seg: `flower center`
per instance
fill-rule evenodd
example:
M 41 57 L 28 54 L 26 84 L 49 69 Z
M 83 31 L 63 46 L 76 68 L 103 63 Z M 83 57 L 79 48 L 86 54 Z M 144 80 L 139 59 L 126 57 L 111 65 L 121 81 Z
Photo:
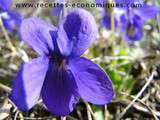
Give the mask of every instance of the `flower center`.
M 133 36 L 135 33 L 135 29 L 133 25 L 129 25 L 129 28 L 128 26 L 127 31 L 128 35 Z
M 63 59 L 59 59 L 57 60 L 58 66 L 59 68 L 63 67 L 65 64 L 65 60 Z

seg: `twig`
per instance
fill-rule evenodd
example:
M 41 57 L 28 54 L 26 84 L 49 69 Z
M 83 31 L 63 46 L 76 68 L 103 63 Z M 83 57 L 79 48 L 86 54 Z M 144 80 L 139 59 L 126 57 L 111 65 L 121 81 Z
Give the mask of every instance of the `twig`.
M 15 112 L 14 120 L 18 120 L 16 119 L 19 118 L 21 119 L 19 120 L 24 120 L 24 118 L 22 114 L 23 113 L 21 113 L 17 110 L 16 114 Z M 19 114 L 19 117 L 18 116 Z
M 157 20 L 158 32 L 160 32 L 160 17 L 159 13 L 156 17 Z M 158 1 L 157 0 L 153 0 L 154 4 L 158 6 L 159 6 L 158 3 Z
M 17 117 L 19 112 L 18 110 L 15 114 L 14 119 L 15 120 L 17 120 Z
M 146 108 L 139 105 L 135 103 L 134 103 L 132 107 L 137 111 L 138 111 L 139 115 L 140 114 L 144 113 L 150 116 L 153 116 L 147 108 L 146 110 Z M 113 100 L 110 104 L 116 105 L 115 104 L 117 105 L 121 105 L 126 106 L 132 101 L 126 100 Z M 154 111 L 153 111 L 156 116 L 160 117 L 160 112 Z
M 20 112 L 17 108 L 15 104 L 8 98 L 9 103 L 15 108 L 16 108 L 17 111 L 14 118 L 16 120 L 18 113 L 21 119 L 22 120 L 24 119 L 22 113 L 20 113 Z M 0 89 L 4 90 L 5 92 L 10 93 L 11 92 L 11 88 L 7 86 L 0 83 Z
M 139 98 L 136 100 L 148 108 L 148 110 L 150 110 L 152 114 L 155 119 L 155 120 L 159 120 L 155 113 L 152 109 L 153 108 L 151 108 L 140 99 Z M 127 94 L 128 93 L 121 92 L 122 95 L 126 95 L 134 99 L 135 99 L 135 96 Z
M 6 31 L 4 26 L 3 23 L 1 16 L 0 17 L 0 26 L 4 35 L 6 40 L 7 40 L 9 47 L 13 53 L 17 53 L 16 50 L 16 49 L 13 45 L 7 32 Z
M 125 65 L 130 64 L 130 62 L 128 61 L 124 61 L 126 62 L 122 62 L 118 64 L 113 66 L 114 65 L 110 65 L 106 67 L 108 68 L 112 68 L 110 69 L 112 70 Z
M 11 89 L 11 88 L 7 86 L 0 83 L 0 89 L 4 90 L 5 92 L 10 93 Z
M 66 117 L 61 117 L 61 120 L 66 120 Z
M 87 108 L 87 112 L 88 120 L 92 120 L 91 114 L 89 110 Z
M 104 61 L 102 62 L 106 61 L 115 60 L 125 59 L 132 60 L 134 59 L 130 56 L 105 56 L 101 57 L 98 57 L 91 60 L 96 61 Z
M 41 117 L 35 118 L 37 117 L 33 118 L 35 117 L 23 117 L 24 120 L 52 120 L 52 118 L 50 117 Z M 22 118 L 18 116 L 16 117 L 19 118 L 21 120 Z
M 107 109 L 107 105 L 105 105 L 104 108 L 104 120 L 106 120 L 110 119 L 110 117 L 109 113 Z
M 135 97 L 129 105 L 122 111 L 116 119 L 116 120 L 120 120 L 128 110 L 135 102 L 142 94 L 147 87 L 149 85 L 153 78 L 156 74 L 156 73 L 154 70 L 146 83 L 137 95 L 136 97 L 135 95 Z
M 13 53 L 14 55 L 15 53 L 18 57 L 20 52 L 22 54 L 21 59 L 26 62 L 30 61 L 29 60 L 29 58 L 26 53 L 26 52 L 22 50 L 20 51 L 21 50 L 18 51 L 14 46 L 12 43 L 10 38 L 4 26 L 1 16 L 0 17 L 0 26 L 4 35 L 5 39 L 6 39 L 9 47 Z
M 82 115 L 79 109 L 76 109 L 76 110 L 79 120 L 83 120 Z
M 111 15 L 111 19 L 110 17 L 111 21 L 111 27 L 112 35 L 115 31 L 115 23 L 114 19 L 115 19 L 114 15 L 114 11 L 112 9 Z
M 93 111 L 92 110 L 91 106 L 86 102 L 84 102 L 87 108 L 87 112 L 89 116 L 91 115 L 89 115 L 90 112 L 94 120 L 96 120 L 96 118 Z M 89 113 L 88 113 L 88 112 L 89 112 Z
M 19 53 L 21 53 L 20 58 L 21 56 L 21 59 L 25 62 L 29 62 L 29 58 L 27 54 L 24 50 L 20 49 L 19 48 Z
M 71 120 L 79 120 L 71 116 L 67 116 L 68 119 Z
M 9 103 L 15 108 L 17 112 L 16 113 L 14 118 L 18 118 L 17 114 L 19 114 L 21 120 L 24 120 L 23 114 L 19 111 L 16 105 L 8 98 Z

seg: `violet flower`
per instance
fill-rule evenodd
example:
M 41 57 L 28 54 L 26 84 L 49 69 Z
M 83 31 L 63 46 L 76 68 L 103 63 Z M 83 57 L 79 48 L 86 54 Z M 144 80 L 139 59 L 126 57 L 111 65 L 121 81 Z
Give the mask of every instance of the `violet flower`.
M 160 9 L 157 7 L 153 5 L 148 5 L 142 1 L 140 0 L 116 0 L 116 3 L 121 4 L 127 5 L 128 3 L 128 6 L 115 8 L 113 8 L 117 10 L 114 13 L 115 26 L 119 28 L 120 28 L 120 34 L 122 35 L 123 39 L 127 41 L 129 43 L 134 43 L 135 41 L 139 41 L 143 36 L 143 27 L 145 23 L 149 20 L 154 19 L 156 16 L 160 11 Z M 103 8 L 102 17 L 101 22 L 102 26 L 106 27 L 107 29 L 111 29 L 111 15 L 109 15 L 110 11 Z M 143 6 L 139 7 L 131 7 L 131 5 L 135 4 L 136 6 L 136 3 L 139 3 Z M 103 0 L 102 1 L 103 3 Z
M 67 0 L 59 0 L 56 2 L 60 5 L 53 8 L 53 15 L 57 20 L 60 14 L 64 9 L 64 5 L 66 1 Z M 53 0 L 51 0 L 51 1 L 52 1 Z M 63 5 L 63 6 L 62 7 L 62 5 Z
M 111 30 L 111 13 L 113 9 L 114 8 L 102 8 L 101 17 L 102 15 L 101 19 L 100 23 L 101 21 L 101 27 L 104 27 L 110 30 Z M 107 0 L 95 0 L 97 5 L 98 4 L 104 5 L 108 3 Z M 117 26 L 117 20 L 118 19 L 114 18 L 114 24 L 116 28 Z
M 140 41 L 143 36 L 143 27 L 146 22 L 155 18 L 156 16 L 160 11 L 160 9 L 157 7 L 153 5 L 149 5 L 141 2 L 141 5 L 143 6 L 136 8 L 137 7 L 133 8 L 135 7 L 129 7 L 124 9 L 125 11 L 120 17 L 119 25 L 120 29 L 121 32 L 124 39 L 125 40 L 130 43 L 134 43 L 136 41 Z M 135 1 L 130 1 L 131 5 L 133 3 L 139 3 L 139 0 L 133 0 Z M 120 4 L 120 2 L 124 2 L 126 0 L 117 0 Z
M 106 2 L 106 0 L 95 0 L 96 4 L 105 4 Z
M 101 26 L 107 28 L 109 30 L 111 30 L 111 10 L 112 12 L 111 8 L 106 9 L 104 8 L 103 7 L 102 11 L 101 15 L 102 13 L 101 17 L 102 15 L 101 22 Z M 114 17 L 114 26 L 117 27 L 118 22 L 115 16 Z
M 13 32 L 13 31 L 15 28 L 20 26 L 22 18 L 22 16 L 20 16 L 20 14 L 14 11 L 10 10 L 10 8 L 12 4 L 12 0 L 0 0 L 0 16 L 4 25 L 5 29 L 9 32 Z
M 66 115 L 70 113 L 73 109 L 80 98 L 85 100 L 94 104 L 101 105 L 106 104 L 110 102 L 114 94 L 111 81 L 104 71 L 97 65 L 88 59 L 81 56 L 90 46 L 96 39 L 97 32 L 97 28 L 96 23 L 92 15 L 88 12 L 82 9 L 74 9 L 63 19 L 59 27 L 57 28 L 39 19 L 34 17 L 23 20 L 21 27 L 21 31 L 22 39 L 32 47 L 36 51 L 40 54 L 40 57 L 32 59 L 30 62 L 22 64 L 20 69 L 14 81 L 10 98 L 16 104 L 19 109 L 23 111 L 27 111 L 35 105 L 41 93 L 42 99 L 45 105 L 50 112 L 57 115 Z

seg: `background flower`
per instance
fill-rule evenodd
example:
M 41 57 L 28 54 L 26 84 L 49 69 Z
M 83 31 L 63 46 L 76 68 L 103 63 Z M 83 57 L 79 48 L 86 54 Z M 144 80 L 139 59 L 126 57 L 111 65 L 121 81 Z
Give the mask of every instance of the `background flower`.
M 66 2 L 66 0 L 58 0 L 57 2 L 59 5 L 53 8 L 53 16 L 54 16 L 57 21 L 58 19 L 58 18 L 60 14 L 60 13 L 64 12 L 64 6 Z M 52 3 L 52 0 L 51 1 Z
M 143 35 L 143 27 L 145 23 L 149 20 L 156 18 L 156 15 L 160 12 L 160 8 L 157 7 L 153 5 L 148 5 L 145 3 L 141 3 L 141 6 L 139 7 L 130 7 L 132 6 L 124 8 L 125 11 L 120 15 L 120 19 L 119 24 L 121 32 L 122 35 L 125 40 L 130 43 L 134 43 L 134 42 L 142 39 Z M 130 1 L 130 4 L 133 4 L 133 2 L 136 6 L 136 3 L 140 3 L 136 1 Z M 118 2 L 120 2 L 124 4 L 126 4 L 126 2 L 123 3 L 123 0 L 118 0 Z
M 119 28 L 120 30 L 120 34 L 123 38 L 125 40 L 129 43 L 133 43 L 142 39 L 143 35 L 143 27 L 145 23 L 149 20 L 156 18 L 156 15 L 160 12 L 160 8 L 157 7 L 153 5 L 149 5 L 143 2 L 144 1 L 134 0 L 116 0 L 115 2 L 120 5 L 121 4 L 125 5 L 124 6 L 124 7 L 121 6 L 117 7 L 103 8 L 102 10 L 102 14 L 101 23 L 102 27 L 106 27 L 107 29 L 111 30 L 111 15 L 113 12 L 114 18 L 114 26 Z M 107 4 L 111 4 L 107 1 L 106 2 Z M 135 6 L 138 4 L 142 6 Z M 103 3 L 104 1 L 102 0 L 101 2 Z M 99 0 L 98 2 L 100 2 Z M 134 8 L 133 6 L 134 4 Z
M 22 18 L 22 16 L 18 13 L 17 12 L 10 9 L 13 2 L 12 0 L 1 0 L 0 3 L 0 16 L 3 22 L 5 29 L 9 32 L 13 32 L 13 31 L 15 28 L 20 26 Z

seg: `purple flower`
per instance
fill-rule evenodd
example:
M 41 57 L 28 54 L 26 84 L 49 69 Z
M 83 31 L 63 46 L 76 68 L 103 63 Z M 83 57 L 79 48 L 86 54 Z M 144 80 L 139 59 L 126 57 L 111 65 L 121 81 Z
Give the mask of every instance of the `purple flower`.
M 149 20 L 154 19 L 156 16 L 160 11 L 160 9 L 157 7 L 153 5 L 148 5 L 142 1 L 140 0 L 116 0 L 116 3 L 120 5 L 119 7 L 115 8 L 114 9 L 114 23 L 116 27 L 120 28 L 120 32 L 124 40 L 125 40 L 130 43 L 134 43 L 136 41 L 140 40 L 143 36 L 143 27 L 145 23 Z M 111 18 L 110 11 L 109 7 L 108 9 L 103 8 L 102 13 L 101 25 L 107 28 L 107 29 L 111 29 Z M 136 5 L 136 3 L 139 3 L 143 6 L 139 7 L 133 7 L 133 4 Z M 125 5 L 123 6 L 125 7 L 121 7 L 120 3 L 121 4 Z M 103 3 L 103 0 L 102 1 Z
M 11 11 L 10 8 L 12 4 L 12 0 L 0 0 L 0 16 L 2 19 L 5 29 L 9 32 L 14 32 L 12 31 L 16 28 L 14 27 L 19 27 L 21 23 L 22 17 L 21 15 L 20 17 L 20 14 L 14 11 Z
M 58 115 L 66 115 L 70 113 L 73 109 L 80 98 L 85 100 L 94 104 L 101 105 L 110 102 L 114 94 L 111 81 L 104 71 L 97 65 L 88 59 L 81 56 L 90 46 L 96 39 L 97 31 L 97 27 L 94 19 L 92 15 L 88 12 L 82 9 L 75 9 L 68 14 L 62 21 L 58 28 L 55 27 L 39 19 L 34 17 L 26 19 L 22 22 L 21 31 L 22 39 L 32 47 L 36 51 L 40 54 L 40 57 L 31 60 L 30 62 L 22 64 L 20 69 L 13 83 L 13 88 L 11 94 L 11 99 L 17 106 L 21 111 L 26 111 L 33 107 L 36 103 L 40 95 L 42 95 L 42 99 L 48 110 L 52 113 Z
M 107 0 L 95 0 L 96 4 L 105 4 Z
M 104 27 L 110 30 L 111 30 L 111 13 L 113 9 L 114 8 L 109 8 L 106 7 L 102 8 L 102 10 L 101 17 L 102 15 L 101 20 L 101 27 Z M 108 4 L 109 4 L 107 0 L 96 0 L 96 4 L 103 4 L 101 5 L 105 4 L 103 5 Z M 115 17 L 114 20 L 115 27 L 117 27 L 117 20 Z
M 53 15 L 57 20 L 60 14 L 64 9 L 64 5 L 66 1 L 67 0 L 58 0 L 57 4 L 58 2 L 58 7 L 57 5 L 54 9 L 53 7 Z M 52 1 L 53 0 L 51 0 L 51 1 Z
M 143 36 L 143 27 L 145 23 L 149 20 L 154 19 L 156 16 L 160 11 L 160 9 L 157 7 L 153 5 L 142 4 L 142 7 L 136 8 L 130 7 L 125 9 L 125 12 L 121 15 L 120 16 L 119 24 L 120 30 L 124 39 L 125 40 L 130 43 L 134 43 L 135 41 L 139 41 Z
M 102 10 L 101 26 L 106 28 L 110 30 L 111 30 L 111 10 L 112 12 L 111 8 L 107 9 L 107 11 L 104 7 Z M 115 16 L 114 18 L 114 24 L 116 28 L 117 26 L 117 20 Z

